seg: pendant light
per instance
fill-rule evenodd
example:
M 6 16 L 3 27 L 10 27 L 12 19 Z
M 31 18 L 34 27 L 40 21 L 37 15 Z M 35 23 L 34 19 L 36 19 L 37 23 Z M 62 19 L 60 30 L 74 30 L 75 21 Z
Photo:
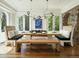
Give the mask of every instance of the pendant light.
M 29 16 L 32 9 L 31 8 L 30 9 L 29 11 L 27 11 L 27 15 Z M 29 1 L 32 2 L 32 0 Z M 30 6 L 30 7 L 32 7 Z M 31 4 L 30 5 L 31 5 Z
M 44 17 L 45 19 L 48 13 L 48 0 L 46 0 L 46 8 L 44 12 Z

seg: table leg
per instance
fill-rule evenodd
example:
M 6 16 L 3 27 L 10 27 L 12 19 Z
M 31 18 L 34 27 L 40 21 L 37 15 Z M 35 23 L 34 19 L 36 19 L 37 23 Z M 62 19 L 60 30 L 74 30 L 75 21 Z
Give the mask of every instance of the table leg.
M 21 44 L 20 43 L 16 43 L 16 52 L 20 52 L 21 50 Z

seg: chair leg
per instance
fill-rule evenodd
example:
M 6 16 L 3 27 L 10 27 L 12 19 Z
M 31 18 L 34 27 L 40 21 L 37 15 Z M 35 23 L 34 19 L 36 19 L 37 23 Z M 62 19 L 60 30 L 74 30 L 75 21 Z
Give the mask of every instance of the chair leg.
M 7 44 L 8 40 L 6 41 L 5 42 L 5 46 L 7 46 Z
M 73 47 L 73 42 L 71 42 L 71 46 Z
M 12 46 L 12 43 L 14 43 L 10 40 L 8 40 L 5 42 L 5 46 Z
M 60 45 L 64 47 L 64 42 L 62 41 L 61 40 Z
M 14 42 L 14 46 L 16 46 L 16 39 Z

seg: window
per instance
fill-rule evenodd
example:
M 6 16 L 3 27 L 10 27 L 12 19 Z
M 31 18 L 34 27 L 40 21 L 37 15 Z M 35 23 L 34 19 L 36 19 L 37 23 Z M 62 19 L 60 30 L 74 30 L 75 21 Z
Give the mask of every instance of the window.
M 25 30 L 28 31 L 29 29 L 29 16 L 25 15 Z
M 59 16 L 55 16 L 55 31 L 59 31 L 59 26 L 60 24 L 59 23 L 60 19 L 59 21 Z
M 47 26 L 46 24 L 47 27 L 47 31 L 49 31 L 52 32 L 50 31 L 54 32 L 59 31 L 61 26 L 60 20 L 60 16 L 53 15 L 55 16 L 51 15 L 47 15 L 46 18 L 47 24 L 46 22 Z M 25 15 L 24 15 L 20 17 L 19 18 L 19 31 L 25 31 L 23 32 L 28 31 L 30 30 L 32 26 L 30 28 L 30 24 L 31 25 L 29 16 Z M 37 18 L 33 21 L 35 21 L 34 25 L 32 22 L 33 27 L 35 27 L 35 29 L 42 29 L 44 23 L 45 24 L 44 22 L 43 24 L 43 20 L 41 18 L 39 19 Z M 33 20 L 32 18 L 31 20 Z
M 60 29 L 60 16 L 55 16 L 49 15 L 48 17 L 47 15 L 47 19 L 46 17 L 48 26 L 48 31 L 59 31 Z
M 25 15 L 24 15 L 20 17 L 19 18 L 19 31 L 29 31 L 29 16 Z
M 1 31 L 4 32 L 5 31 L 6 21 L 6 15 L 3 11 L 2 13 L 1 20 Z
M 48 16 L 48 31 L 52 31 L 53 29 L 53 16 Z
M 23 31 L 23 17 L 21 17 L 23 16 L 19 17 L 19 31 Z

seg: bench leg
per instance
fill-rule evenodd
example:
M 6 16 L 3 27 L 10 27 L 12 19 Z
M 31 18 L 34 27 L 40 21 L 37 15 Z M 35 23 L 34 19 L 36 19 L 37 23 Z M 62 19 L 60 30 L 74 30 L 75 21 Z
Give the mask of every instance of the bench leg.
M 56 44 L 57 50 L 57 52 L 60 52 L 60 44 Z
M 53 48 L 56 52 L 60 52 L 60 44 L 56 43 L 56 45 L 55 43 Z
M 52 47 L 55 51 L 56 47 L 56 44 L 52 44 Z

